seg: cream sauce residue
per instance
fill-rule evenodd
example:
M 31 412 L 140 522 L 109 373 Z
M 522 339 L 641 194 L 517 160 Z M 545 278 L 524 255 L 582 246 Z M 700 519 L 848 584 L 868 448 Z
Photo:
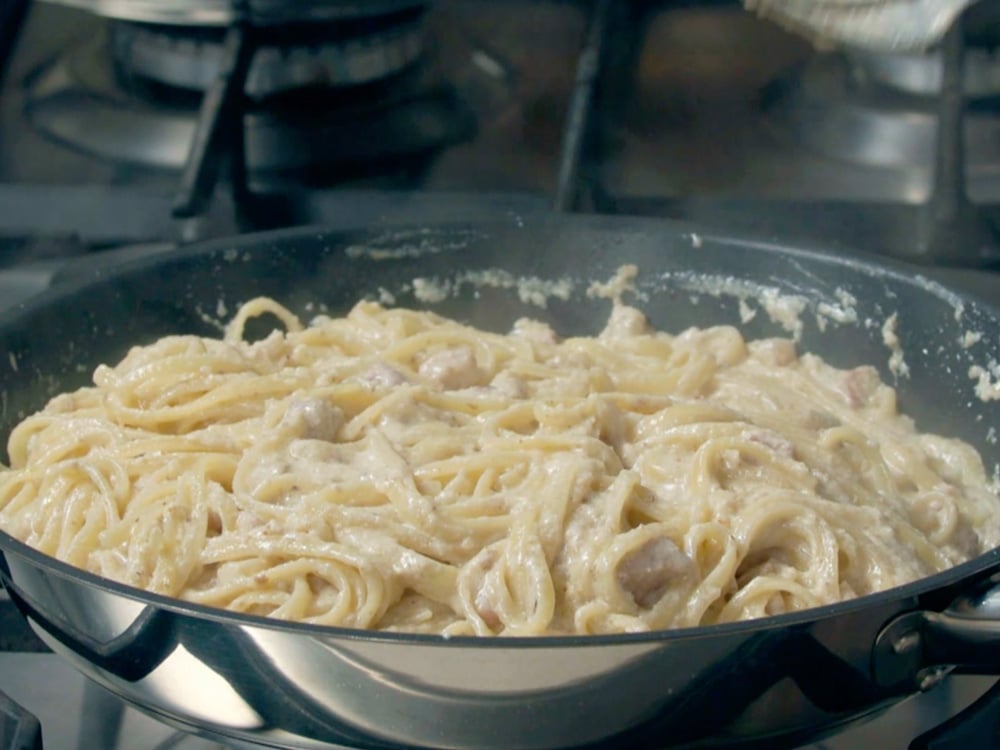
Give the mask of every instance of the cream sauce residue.
M 909 373 L 909 367 L 905 360 L 903 350 L 897 333 L 898 319 L 898 313 L 893 313 L 885 320 L 881 329 L 883 343 L 891 351 L 888 365 L 890 372 L 899 377 L 907 377 Z
M 1000 364 L 995 360 L 990 360 L 986 366 L 976 365 L 969 368 L 969 377 L 976 381 L 975 388 L 976 395 L 982 402 L 1000 400 Z
M 796 341 L 800 339 L 804 327 L 802 315 L 809 305 L 809 300 L 801 295 L 787 293 L 776 287 L 768 286 L 736 277 L 668 272 L 662 275 L 662 280 L 671 287 L 708 295 L 714 298 L 731 297 L 744 303 L 739 313 L 748 319 L 752 317 L 750 303 L 755 302 L 768 315 L 769 319 L 793 335 Z M 696 304 L 697 300 L 693 299 L 691 304 Z
M 418 301 L 428 304 L 432 304 L 439 303 L 447 299 L 451 294 L 453 286 L 451 282 L 444 280 L 419 277 L 413 280 L 413 291 L 414 295 Z
M 435 277 L 420 277 L 413 279 L 412 290 L 417 301 L 428 303 L 438 303 L 459 294 L 464 286 L 470 286 L 475 290 L 486 288 L 509 289 L 514 290 L 520 301 L 544 309 L 551 298 L 566 300 L 571 296 L 576 284 L 569 278 L 548 280 L 533 276 L 517 276 L 503 269 L 486 269 L 484 270 L 468 270 L 447 278 Z
M 837 288 L 834 293 L 837 303 L 831 303 L 823 301 L 818 304 L 816 309 L 817 317 L 817 325 L 820 331 L 824 331 L 828 323 L 832 322 L 839 325 L 854 324 L 858 323 L 858 314 L 856 309 L 857 299 L 847 291 L 841 288 Z
M 626 292 L 635 293 L 636 289 L 635 282 L 638 275 L 638 267 L 633 264 L 627 264 L 620 267 L 612 277 L 606 282 L 593 281 L 587 289 L 587 296 L 594 298 L 604 299 L 621 304 L 623 296 Z
M 968 349 L 981 341 L 983 336 L 982 332 L 976 331 L 965 331 L 960 340 L 960 344 L 964 349 Z

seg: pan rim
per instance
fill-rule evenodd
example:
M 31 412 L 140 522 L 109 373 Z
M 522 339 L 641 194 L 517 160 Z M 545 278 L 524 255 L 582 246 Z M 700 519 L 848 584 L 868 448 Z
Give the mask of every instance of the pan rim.
M 408 231 L 418 232 L 471 230 L 511 233 L 568 227 L 612 233 L 640 234 L 645 230 L 667 231 L 674 239 L 686 238 L 690 241 L 718 243 L 743 250 L 801 258 L 835 267 L 843 267 L 873 278 L 883 278 L 917 287 L 948 303 L 971 303 L 1000 316 L 1000 304 L 971 292 L 960 291 L 932 278 L 933 268 L 919 266 L 901 259 L 834 244 L 810 241 L 808 248 L 800 241 L 785 242 L 779 237 L 722 230 L 690 222 L 671 219 L 594 214 L 529 214 L 524 217 L 442 221 L 423 224 L 407 221 L 364 227 L 337 228 L 314 224 L 220 237 L 174 246 L 125 260 L 111 267 L 100 266 L 75 272 L 71 278 L 49 287 L 0 314 L 0 333 L 9 328 L 19 317 L 47 304 L 50 297 L 81 291 L 104 280 L 120 279 L 168 262 L 178 262 L 195 257 L 244 249 L 239 245 L 251 243 L 255 246 L 307 238 L 342 238 L 379 231 L 393 232 Z

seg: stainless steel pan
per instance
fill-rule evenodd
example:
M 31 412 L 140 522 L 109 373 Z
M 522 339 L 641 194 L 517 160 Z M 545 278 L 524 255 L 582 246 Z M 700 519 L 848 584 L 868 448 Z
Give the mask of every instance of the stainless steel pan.
M 40 637 L 89 676 L 137 706 L 185 728 L 288 747 L 558 748 L 610 741 L 628 747 L 708 746 L 805 742 L 932 686 L 954 666 L 1000 675 L 1000 590 L 989 578 L 1000 569 L 1000 550 L 904 588 L 825 608 L 754 622 L 651 634 L 601 637 L 483 640 L 369 633 L 283 623 L 191 606 L 105 581 L 54 561 L 0 533 L 0 579 Z M 694 324 L 739 323 L 739 298 L 765 287 L 807 300 L 801 344 L 841 366 L 877 362 L 891 382 L 880 325 L 893 312 L 911 376 L 897 382 L 902 407 L 915 415 L 921 428 L 961 436 L 977 446 L 992 466 L 1000 457 L 995 442 L 1000 403 L 977 400 L 967 371 L 1000 353 L 1000 312 L 899 271 L 862 261 L 708 234 L 661 222 L 575 217 L 419 229 L 347 232 L 300 230 L 216 242 L 153 257 L 59 286 L 0 320 L 0 341 L 8 356 L 0 358 L 0 432 L 43 403 L 50 394 L 82 384 L 97 363 L 120 357 L 129 345 L 173 332 L 218 333 L 210 317 L 258 294 L 273 295 L 304 313 L 313 301 L 342 312 L 361 296 L 390 290 L 403 305 L 420 305 L 408 291 L 415 276 L 451 280 L 455 293 L 432 308 L 489 328 L 503 329 L 522 314 L 545 318 L 563 332 L 595 331 L 607 313 L 607 304 L 585 296 L 589 281 L 608 278 L 622 262 L 638 264 L 644 307 L 656 325 L 672 330 Z M 516 277 L 572 281 L 568 299 L 551 298 L 544 310 L 505 285 Z M 784 332 L 762 308 L 745 328 L 750 336 Z M 961 342 L 966 331 L 980 331 L 982 339 L 967 349 Z M 490 286 L 473 271 L 503 269 Z M 704 275 L 729 278 L 720 286 L 706 285 Z

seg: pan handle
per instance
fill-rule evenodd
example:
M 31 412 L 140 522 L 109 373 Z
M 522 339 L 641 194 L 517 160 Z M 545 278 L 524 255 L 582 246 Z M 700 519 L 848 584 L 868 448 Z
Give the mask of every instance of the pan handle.
M 872 668 L 875 681 L 884 686 L 926 690 L 955 669 L 968 674 L 1000 675 L 1000 572 L 974 585 L 954 600 L 946 610 L 940 612 L 921 610 L 906 613 L 889 622 L 878 635 L 873 652 Z
M 0 576 L 10 597 L 25 618 L 33 622 L 64 647 L 105 671 L 129 682 L 141 680 L 159 666 L 176 646 L 172 633 L 173 624 L 168 612 L 148 605 L 124 632 L 107 642 L 99 642 L 67 621 L 55 622 L 43 612 L 31 604 L 8 578 Z

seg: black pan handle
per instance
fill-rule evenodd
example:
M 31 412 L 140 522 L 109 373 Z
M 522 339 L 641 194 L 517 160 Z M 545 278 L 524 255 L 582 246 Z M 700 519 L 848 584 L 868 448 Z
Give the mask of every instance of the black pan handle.
M 65 647 L 105 671 L 127 681 L 134 682 L 144 678 L 163 662 L 176 647 L 176 640 L 173 636 L 173 621 L 168 612 L 152 606 L 146 606 L 136 619 L 119 635 L 107 642 L 99 642 L 66 621 L 53 622 L 47 615 L 29 602 L 6 577 L 4 585 L 11 599 L 24 616 L 30 620 Z
M 974 585 L 951 602 L 948 608 L 940 612 L 921 610 L 906 613 L 896 618 L 883 628 L 876 641 L 872 662 L 873 676 L 882 686 L 926 689 L 935 684 L 949 672 L 955 670 L 969 674 L 1000 675 L 1000 572 Z

